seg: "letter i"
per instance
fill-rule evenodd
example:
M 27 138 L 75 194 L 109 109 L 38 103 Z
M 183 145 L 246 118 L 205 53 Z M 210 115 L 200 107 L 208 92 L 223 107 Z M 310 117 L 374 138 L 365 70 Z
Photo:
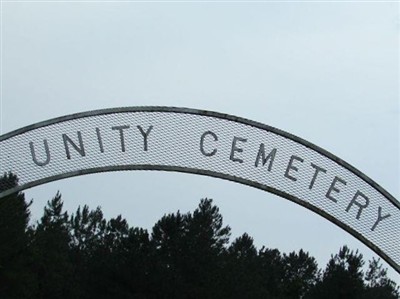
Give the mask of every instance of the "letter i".
M 97 138 L 101 154 L 102 153 L 104 153 L 104 151 L 102 139 L 101 135 L 100 130 L 97 126 L 96 129 Z

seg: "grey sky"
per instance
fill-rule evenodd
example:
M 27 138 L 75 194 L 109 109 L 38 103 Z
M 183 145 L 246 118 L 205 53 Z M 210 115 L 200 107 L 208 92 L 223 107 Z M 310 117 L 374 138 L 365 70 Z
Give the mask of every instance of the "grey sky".
M 399 4 L 378 2 L 288 3 L 188 3 L 121 3 L 13 2 L 2 2 L 2 98 L 1 129 L 3 133 L 43 120 L 72 113 L 111 107 L 152 105 L 185 107 L 212 110 L 244 117 L 282 129 L 305 139 L 333 153 L 367 174 L 399 199 L 399 113 Z M 319 216 L 286 200 L 252 188 L 216 179 L 185 174 L 153 172 L 122 172 L 84 176 L 51 183 L 26 191 L 27 196 L 36 200 L 32 209 L 34 218 L 40 217 L 43 206 L 58 190 L 62 192 L 66 207 L 71 211 L 85 203 L 94 208 L 100 204 L 107 217 L 123 214 L 131 224 L 148 228 L 164 213 L 193 210 L 201 197 L 212 197 L 220 208 L 226 223 L 232 226 L 234 237 L 246 232 L 253 236 L 258 246 L 276 247 L 285 252 L 302 248 L 310 251 L 323 267 L 331 254 L 345 244 L 358 248 L 369 258 L 374 254 L 359 242 Z M 390 272 L 399 284 L 399 275 Z

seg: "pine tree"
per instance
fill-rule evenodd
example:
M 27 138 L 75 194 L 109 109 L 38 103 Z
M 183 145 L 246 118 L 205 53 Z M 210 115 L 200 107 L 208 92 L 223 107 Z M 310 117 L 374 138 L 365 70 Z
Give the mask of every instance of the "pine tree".
M 153 227 L 151 237 L 151 243 L 154 250 L 153 257 L 155 261 L 154 279 L 153 284 L 157 286 L 156 293 L 156 297 L 167 298 L 184 298 L 188 297 L 190 292 L 187 283 L 188 275 L 185 270 L 189 261 L 188 245 L 186 240 L 187 232 L 187 226 L 188 214 L 182 215 L 179 211 L 175 214 L 164 215 Z
M 97 269 L 93 269 L 92 265 L 95 265 L 97 260 L 95 254 L 103 242 L 106 225 L 106 221 L 103 217 L 103 214 L 99 206 L 96 210 L 89 211 L 89 207 L 85 205 L 82 209 L 79 206 L 76 213 L 71 215 L 69 220 L 70 234 L 70 245 L 71 259 L 74 266 L 74 274 L 76 285 L 77 294 L 81 298 L 92 298 L 93 290 L 97 288 L 96 277 L 100 274 L 96 273 Z
M 226 258 L 226 262 L 224 266 L 224 277 L 223 292 L 222 297 L 227 298 L 271 298 L 271 296 L 261 274 L 260 263 L 259 256 L 252 237 L 245 233 L 243 235 L 235 239 L 227 250 Z
M 359 298 L 362 299 L 364 294 L 364 285 L 362 267 L 364 263 L 362 254 L 352 251 L 347 246 L 343 246 L 339 251 L 339 253 L 331 257 L 320 281 L 316 285 L 310 292 L 306 298 L 346 299 L 355 299 Z
M 185 276 L 190 277 L 189 282 L 189 290 L 190 294 L 196 294 L 196 298 L 219 298 L 217 291 L 222 278 L 220 273 L 223 273 L 223 265 L 222 258 L 226 250 L 226 245 L 228 244 L 230 235 L 230 226 L 223 226 L 223 218 L 219 211 L 218 207 L 214 205 L 212 199 L 206 199 L 201 200 L 198 206 L 193 213 L 188 215 L 187 224 L 187 234 L 186 236 L 187 250 L 186 254 L 187 258 L 187 262 L 185 265 Z
M 57 193 L 53 199 L 49 201 L 44 209 L 44 214 L 37 226 L 33 237 L 34 257 L 34 269 L 38 278 L 38 290 L 36 296 L 38 298 L 70 298 L 74 297 L 76 289 L 74 279 L 74 266 L 72 262 L 70 249 L 69 245 L 71 241 L 70 234 L 70 227 L 68 221 L 68 216 L 67 212 L 63 212 L 63 203 L 61 199 L 61 194 Z
M 31 298 L 35 288 L 35 277 L 30 270 L 31 258 L 30 237 L 29 233 L 30 229 L 28 226 L 30 215 L 29 207 L 33 201 L 26 203 L 24 194 L 19 192 L 7 196 L 0 199 L 0 298 Z M 0 192 L 18 185 L 18 180 L 15 175 L 8 173 L 0 177 Z
M 315 285 L 319 276 L 319 272 L 317 264 L 315 259 L 301 249 L 298 253 L 292 251 L 289 255 L 284 254 L 283 258 L 284 272 L 284 278 L 283 283 L 285 287 L 283 289 L 284 298 L 290 299 L 294 299 L 303 298 L 306 293 Z
M 379 260 L 375 259 L 369 262 L 369 267 L 365 277 L 367 283 L 364 298 L 367 299 L 398 299 L 400 296 L 399 289 L 394 282 L 387 277 L 387 269 L 384 269 L 382 265 Z
M 285 285 L 283 285 L 285 269 L 284 268 L 283 258 L 282 255 L 278 249 L 269 249 L 263 246 L 258 253 L 258 257 L 260 268 L 260 274 L 264 283 L 265 288 L 267 289 L 270 294 L 271 298 L 283 298 L 283 290 L 285 289 Z

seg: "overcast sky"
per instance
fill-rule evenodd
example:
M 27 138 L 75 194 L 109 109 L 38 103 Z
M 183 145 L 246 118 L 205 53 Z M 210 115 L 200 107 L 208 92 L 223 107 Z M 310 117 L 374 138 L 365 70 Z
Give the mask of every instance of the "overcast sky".
M 5 133 L 33 123 L 68 114 L 104 108 L 131 106 L 173 106 L 203 109 L 236 115 L 279 128 L 309 141 L 338 156 L 365 173 L 398 199 L 400 194 L 399 181 L 399 38 L 400 28 L 399 3 L 367 2 L 234 3 L 186 2 L 115 2 L 1 1 L 2 75 L 1 132 Z M 214 199 L 235 237 L 247 232 L 254 237 L 257 246 L 265 245 L 286 252 L 303 248 L 317 258 L 320 267 L 324 267 L 330 256 L 345 244 L 360 251 L 369 259 L 376 255 L 364 245 L 325 219 L 291 202 L 260 190 L 218 179 L 179 173 L 133 171 L 89 175 L 54 182 L 25 191 L 27 196 L 34 199 L 32 210 L 34 220 L 40 218 L 44 204 L 60 189 L 67 209 L 72 212 L 80 205 L 101 206 L 107 218 L 122 214 L 133 225 L 149 229 L 164 213 L 193 211 L 201 198 L 208 197 Z M 400 283 L 399 275 L 390 270 L 393 279 Z

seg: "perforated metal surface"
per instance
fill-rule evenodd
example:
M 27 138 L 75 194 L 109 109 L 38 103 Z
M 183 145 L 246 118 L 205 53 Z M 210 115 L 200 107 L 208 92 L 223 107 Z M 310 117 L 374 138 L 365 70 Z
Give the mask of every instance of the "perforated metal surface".
M 300 204 L 318 213 L 348 231 L 375 251 L 400 273 L 400 204 L 388 193 L 367 177 L 340 159 L 301 139 L 271 127 L 236 117 L 210 112 L 178 108 L 141 107 L 95 111 L 68 116 L 44 122 L 9 133 L 0 137 L 0 173 L 11 171 L 19 177 L 19 187 L 2 191 L 0 196 L 58 179 L 88 173 L 104 171 L 138 169 L 179 171 L 214 176 L 256 187 L 282 196 Z

